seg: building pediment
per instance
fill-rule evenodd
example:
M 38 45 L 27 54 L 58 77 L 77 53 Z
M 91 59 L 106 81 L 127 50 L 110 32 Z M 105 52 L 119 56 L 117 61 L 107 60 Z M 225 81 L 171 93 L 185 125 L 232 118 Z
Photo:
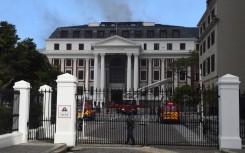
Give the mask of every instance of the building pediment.
M 104 40 L 97 42 L 93 44 L 92 43 L 92 47 L 96 48 L 99 47 L 140 47 L 141 45 L 130 40 L 116 35 L 111 37 L 110 37 Z

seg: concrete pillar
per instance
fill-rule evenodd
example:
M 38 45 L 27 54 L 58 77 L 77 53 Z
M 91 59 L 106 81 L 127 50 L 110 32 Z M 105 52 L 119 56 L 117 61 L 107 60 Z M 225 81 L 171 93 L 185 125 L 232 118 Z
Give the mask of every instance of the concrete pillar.
M 77 78 L 77 59 L 75 57 L 73 60 L 73 76 L 76 76 Z
M 195 75 L 196 74 L 191 74 L 191 67 L 189 65 L 187 68 L 187 73 L 186 71 L 187 75 L 188 76 L 190 76 L 186 78 L 187 80 L 187 84 L 190 85 L 191 85 L 191 75 Z
M 56 126 L 56 131 L 54 139 L 54 143 L 63 143 L 67 145 L 68 146 L 75 146 L 76 138 L 76 100 L 75 96 L 77 88 L 77 78 L 67 73 L 62 75 L 58 76 L 57 83 L 57 105 Z
M 64 68 L 65 60 L 66 59 L 61 59 L 61 72 L 64 72 L 65 66 Z
M 137 91 L 139 82 L 138 78 L 139 80 L 139 64 L 138 66 L 139 61 L 138 57 L 139 55 L 138 54 L 134 54 L 134 90 Z
M 152 84 L 152 73 L 153 75 L 152 68 L 152 59 L 148 59 L 148 67 L 149 65 L 148 70 L 148 85 L 151 84 Z
M 88 90 L 89 90 L 89 70 L 90 72 L 89 67 L 89 58 L 86 58 L 86 67 L 85 72 L 86 70 L 85 75 L 85 89 Z
M 239 113 L 239 86 L 240 82 L 238 77 L 228 74 L 218 79 L 219 99 L 219 148 L 220 150 L 224 148 L 231 149 L 241 149 L 242 147 L 240 135 L 240 125 L 239 118 L 240 120 Z
M 105 86 L 105 54 L 100 54 L 101 56 L 101 90 L 104 90 Z
M 27 143 L 28 139 L 28 131 L 27 122 L 29 121 L 29 117 L 30 99 L 30 83 L 27 82 L 22 80 L 23 81 L 16 82 L 13 88 L 16 90 L 20 91 L 19 108 L 19 132 L 23 134 L 22 141 L 22 143 Z
M 98 87 L 98 54 L 95 54 L 94 57 L 94 89 L 95 91 Z
M 131 86 L 132 80 L 131 81 L 132 76 L 131 71 L 132 73 L 131 62 L 132 62 L 131 59 L 132 54 L 127 54 L 127 58 L 128 56 L 127 61 L 127 90 L 128 92 L 131 91 L 132 85 Z

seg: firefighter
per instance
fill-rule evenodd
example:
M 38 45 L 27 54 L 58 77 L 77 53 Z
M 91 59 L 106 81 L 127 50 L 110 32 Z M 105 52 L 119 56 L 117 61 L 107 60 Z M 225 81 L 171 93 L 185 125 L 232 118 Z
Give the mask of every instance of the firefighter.
M 127 125 L 127 141 L 124 143 L 128 144 L 130 140 L 132 141 L 132 145 L 135 145 L 135 140 L 133 134 L 133 129 L 135 128 L 135 124 L 133 114 L 134 113 L 130 112 L 128 113 L 128 117 L 126 121 Z

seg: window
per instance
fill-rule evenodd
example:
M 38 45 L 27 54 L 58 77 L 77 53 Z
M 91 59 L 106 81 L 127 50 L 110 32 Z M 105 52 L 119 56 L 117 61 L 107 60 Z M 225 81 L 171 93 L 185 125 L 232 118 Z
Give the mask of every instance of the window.
M 59 50 L 59 44 L 54 44 L 54 50 Z
M 147 64 L 146 63 L 147 60 L 145 59 L 141 59 L 143 60 L 140 60 L 141 67 L 146 67 Z
M 211 44 L 212 46 L 215 42 L 215 32 L 214 30 L 211 34 Z
M 159 50 L 159 43 L 154 43 L 154 50 Z
M 82 95 L 83 93 L 83 86 L 78 86 L 77 89 L 77 94 Z
M 207 75 L 206 74 L 206 61 L 207 60 L 203 61 L 203 76 Z
M 207 74 L 210 74 L 210 63 L 211 65 L 210 61 L 210 57 L 208 57 L 207 62 Z
M 154 31 L 152 30 L 148 30 L 147 33 L 147 38 L 154 38 Z
M 214 72 L 215 70 L 215 55 L 214 53 L 211 57 L 211 72 Z
M 112 36 L 116 35 L 116 31 L 110 31 L 110 36 Z
M 206 49 L 206 41 L 204 41 L 203 44 L 203 53 L 205 53 Z
M 60 60 L 58 59 L 53 59 L 53 66 L 58 67 L 60 66 Z
M 200 55 L 202 55 L 203 49 L 203 45 L 201 43 L 200 48 Z
M 70 44 L 66 44 L 66 50 L 71 50 L 72 48 L 72 44 L 68 43 Z
M 180 71 L 179 74 L 179 80 L 182 81 L 186 80 L 186 72 L 184 71 Z
M 79 70 L 78 73 L 78 80 L 84 80 L 84 71 L 83 70 Z
M 173 38 L 179 38 L 180 37 L 180 33 L 179 30 L 173 30 Z
M 92 31 L 85 31 L 85 38 L 92 38 Z
M 153 62 L 155 63 L 153 63 L 154 67 L 159 67 L 160 65 L 160 60 L 158 59 L 154 59 L 154 61 Z
M 61 30 L 60 35 L 61 38 L 67 38 L 68 36 L 68 31 L 66 30 Z
M 210 40 L 211 42 L 210 38 L 210 34 L 207 39 L 207 49 L 211 48 L 210 47 L 210 42 L 211 44 Z
M 84 65 L 84 60 L 82 59 L 78 59 L 78 65 L 79 67 L 83 67 Z
M 184 43 L 180 43 L 180 50 L 185 50 L 186 48 L 186 44 Z
M 135 31 L 134 36 L 136 38 L 141 38 L 141 31 Z
M 72 74 L 72 71 L 70 70 L 66 70 L 65 73 Z
M 172 50 L 172 43 L 167 43 L 167 50 Z
M 97 34 L 97 38 L 104 38 L 104 31 L 98 31 Z
M 93 95 L 93 91 L 94 89 L 92 85 L 90 88 L 90 95 Z
M 199 48 L 199 44 L 196 44 L 196 49 L 198 52 Z
M 168 70 L 167 73 L 167 78 L 172 78 L 172 71 Z
M 129 38 L 129 31 L 122 31 L 122 37 L 127 38 Z
M 213 8 L 211 12 L 211 17 L 212 19 L 215 18 L 215 8 Z
M 144 50 L 147 50 L 147 45 L 148 44 L 144 43 Z
M 66 59 L 66 66 L 72 66 L 72 59 Z
M 94 67 L 94 59 L 91 59 L 90 62 L 90 66 L 93 67 Z
M 84 44 L 79 44 L 79 50 L 84 50 Z
M 160 30 L 160 38 L 167 38 L 167 30 Z
M 92 69 L 90 72 L 90 80 L 94 80 L 94 71 Z
M 160 80 L 160 72 L 157 70 L 156 69 L 153 73 L 153 77 L 154 81 L 156 81 Z
M 147 79 L 147 74 L 146 70 L 141 70 L 140 73 L 140 80 L 142 81 L 146 81 Z
M 208 24 L 210 24 L 211 19 L 210 16 L 211 15 L 208 15 L 208 19 L 206 20 L 208 20 Z
M 74 30 L 73 33 L 73 38 L 79 38 L 80 36 L 80 31 L 78 30 Z

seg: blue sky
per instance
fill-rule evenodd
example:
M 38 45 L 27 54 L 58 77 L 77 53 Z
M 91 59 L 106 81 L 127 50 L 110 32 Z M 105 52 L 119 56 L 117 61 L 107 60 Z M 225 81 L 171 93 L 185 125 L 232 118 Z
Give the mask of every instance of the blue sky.
M 206 0 L 1 0 L 0 11 L 0 21 L 7 21 L 16 26 L 17 33 L 22 40 L 28 37 L 33 38 L 35 43 L 37 44 L 37 48 L 45 48 L 45 41 L 57 27 L 77 25 L 81 25 L 93 22 L 120 21 L 138 21 L 153 22 L 163 24 L 185 26 L 195 27 L 205 10 L 206 4 Z

